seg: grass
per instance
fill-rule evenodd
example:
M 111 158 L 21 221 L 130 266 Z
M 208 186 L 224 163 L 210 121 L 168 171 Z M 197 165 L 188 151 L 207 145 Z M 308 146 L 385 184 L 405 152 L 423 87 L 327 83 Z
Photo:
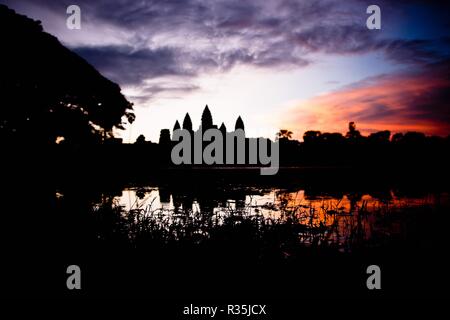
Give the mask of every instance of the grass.
M 341 201 L 336 202 L 323 200 L 319 206 L 310 204 L 299 204 L 291 205 L 289 199 L 282 198 L 278 201 L 257 205 L 253 204 L 251 200 L 242 206 L 237 206 L 230 202 L 208 213 L 202 213 L 195 203 L 191 208 L 179 208 L 169 209 L 161 207 L 154 208 L 154 198 L 145 205 L 135 203 L 132 209 L 127 210 L 112 198 L 93 208 L 96 238 L 103 242 L 142 248 L 159 246 L 163 248 L 173 245 L 184 247 L 207 246 L 230 247 L 249 246 L 256 250 L 260 257 L 269 251 L 281 257 L 288 258 L 295 256 L 297 252 L 305 249 L 327 251 L 348 252 L 392 245 L 392 243 L 415 244 L 423 239 L 425 225 L 423 217 L 435 215 L 439 209 L 427 203 L 413 206 L 406 203 L 395 207 L 388 202 L 379 202 L 370 205 L 364 200 L 351 206 L 350 210 L 342 205 Z M 424 233 L 432 233 L 429 229 Z

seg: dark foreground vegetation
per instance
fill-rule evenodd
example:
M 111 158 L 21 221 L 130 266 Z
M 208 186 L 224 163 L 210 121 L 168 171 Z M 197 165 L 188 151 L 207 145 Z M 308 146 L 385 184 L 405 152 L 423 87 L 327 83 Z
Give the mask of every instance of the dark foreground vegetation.
M 251 182 L 253 178 L 227 172 L 163 173 L 159 171 L 146 179 L 148 184 L 159 187 L 161 197 L 164 190 L 181 199 L 192 197 L 200 203 L 200 211 L 188 206 L 172 209 L 132 206 L 130 210 L 118 205 L 115 199 L 126 186 L 111 176 L 94 180 L 83 176 L 64 180 L 64 185 L 53 184 L 57 177 L 33 170 L 31 174 L 18 173 L 10 183 L 2 183 L 3 206 L 2 239 L 4 250 L 3 274 L 7 275 L 3 288 L 11 294 L 22 295 L 101 297 L 144 297 L 176 299 L 197 298 L 226 298 L 231 291 L 236 298 L 284 299 L 291 297 L 321 298 L 442 296 L 448 282 L 442 276 L 446 271 L 447 234 L 449 205 L 446 193 L 448 180 L 439 178 L 438 172 L 427 174 L 414 173 L 399 179 L 387 173 L 363 174 L 357 171 L 343 171 L 289 172 L 273 180 Z M 358 199 L 360 194 L 371 194 L 380 198 L 392 188 L 403 194 L 418 197 L 431 192 L 439 196 L 438 201 L 417 206 L 393 206 L 389 200 L 375 208 L 359 205 L 351 213 L 335 207 L 324 207 L 321 213 L 328 221 L 310 223 L 312 208 L 282 203 L 258 207 L 223 207 L 220 214 L 208 209 L 216 207 L 215 202 L 239 197 L 236 190 L 250 187 L 260 189 L 275 187 L 290 190 L 305 188 L 311 196 L 352 194 Z M 83 271 L 83 291 L 78 293 L 67 291 L 65 285 L 65 268 L 71 264 L 79 264 Z M 383 271 L 383 292 L 369 292 L 365 287 L 366 267 L 377 263 Z M 345 240 L 336 241 L 337 224 L 332 221 L 353 221 Z M 29 266 L 33 267 L 33 286 L 29 285 Z M 278 215 L 270 217 L 261 214 L 268 208 Z M 369 235 L 363 226 L 368 224 L 374 227 Z M 139 186 L 141 182 L 133 182 L 127 186 Z

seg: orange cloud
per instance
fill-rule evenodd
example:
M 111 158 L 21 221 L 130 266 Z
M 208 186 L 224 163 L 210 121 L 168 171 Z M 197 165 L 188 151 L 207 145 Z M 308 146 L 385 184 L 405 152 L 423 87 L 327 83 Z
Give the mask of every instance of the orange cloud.
M 449 104 L 450 80 L 446 75 L 427 74 L 401 74 L 397 75 L 387 75 L 371 78 L 331 93 L 324 94 L 302 102 L 288 108 L 281 120 L 282 125 L 279 127 L 288 128 L 296 133 L 296 138 L 300 138 L 306 130 L 319 130 L 325 132 L 338 132 L 345 133 L 348 121 L 355 121 L 358 129 L 364 134 L 382 130 L 389 130 L 393 132 L 419 131 L 431 135 L 440 135 L 445 136 L 450 134 L 450 117 Z

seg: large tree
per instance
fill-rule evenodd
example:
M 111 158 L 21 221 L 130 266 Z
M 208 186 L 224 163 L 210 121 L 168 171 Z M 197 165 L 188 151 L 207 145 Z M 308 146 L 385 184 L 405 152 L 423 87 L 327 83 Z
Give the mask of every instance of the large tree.
M 4 142 L 53 143 L 57 140 L 76 143 L 99 141 L 112 136 L 113 128 L 123 129 L 124 121 L 132 122 L 134 118 L 131 105 L 122 94 L 119 86 L 104 77 L 93 67 L 80 57 L 65 47 L 53 36 L 44 32 L 40 22 L 19 14 L 0 4 L 0 36 L 2 43 L 0 55 L 0 139 Z

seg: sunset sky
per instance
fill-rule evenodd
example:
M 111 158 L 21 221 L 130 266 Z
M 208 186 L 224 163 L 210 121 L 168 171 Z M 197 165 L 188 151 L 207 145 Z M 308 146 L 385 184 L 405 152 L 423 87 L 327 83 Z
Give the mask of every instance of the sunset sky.
M 135 104 L 136 122 L 120 133 L 125 142 L 134 141 L 139 134 L 144 134 L 148 140 L 157 141 L 160 129 L 173 127 L 175 120 L 181 121 L 188 111 L 196 128 L 199 124 L 202 109 L 208 103 L 216 125 L 224 121 L 228 129 L 233 129 L 236 118 L 241 114 L 248 135 L 272 137 L 279 128 L 289 129 L 300 139 L 304 131 L 311 130 L 346 132 L 348 121 L 355 121 L 358 129 L 365 134 L 385 129 L 395 132 L 412 130 L 441 135 L 450 135 L 449 88 L 450 44 L 449 5 L 435 1 L 367 1 L 233 0 L 176 0 L 158 1 L 108 0 L 42 1 L 0 0 L 17 12 L 42 21 L 44 29 L 87 60 L 104 75 L 119 84 L 127 98 Z M 73 3 L 81 7 L 82 30 L 69 30 L 66 26 L 66 8 Z M 373 3 L 381 7 L 381 30 L 366 29 L 366 8 Z

